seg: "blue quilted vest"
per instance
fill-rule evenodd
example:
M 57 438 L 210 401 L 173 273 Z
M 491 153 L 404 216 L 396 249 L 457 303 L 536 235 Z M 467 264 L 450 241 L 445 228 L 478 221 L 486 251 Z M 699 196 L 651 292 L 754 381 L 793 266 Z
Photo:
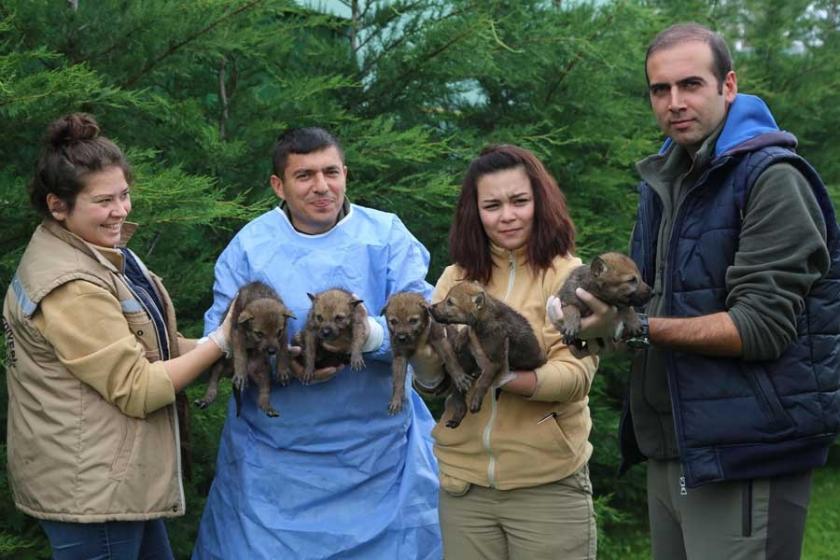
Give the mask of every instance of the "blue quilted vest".
M 840 425 L 840 233 L 826 188 L 815 170 L 793 151 L 797 141 L 793 135 L 779 131 L 764 103 L 756 97 L 739 95 L 729 112 L 711 164 L 690 191 L 675 218 L 670 242 L 669 261 L 662 280 L 667 317 L 690 317 L 726 311 L 725 270 L 734 262 L 745 205 L 752 185 L 766 168 L 782 161 L 793 165 L 808 179 L 825 218 L 831 263 L 829 272 L 811 288 L 803 311 L 797 318 L 797 337 L 777 360 L 752 362 L 671 351 L 666 352 L 667 373 L 678 447 L 687 487 L 719 481 L 768 477 L 804 471 L 823 465 Z M 640 186 L 640 199 L 631 252 L 647 283 L 654 284 L 656 247 L 661 216 L 661 202 L 651 187 L 643 182 Z M 620 425 L 624 469 L 644 458 L 637 447 L 628 405 Z

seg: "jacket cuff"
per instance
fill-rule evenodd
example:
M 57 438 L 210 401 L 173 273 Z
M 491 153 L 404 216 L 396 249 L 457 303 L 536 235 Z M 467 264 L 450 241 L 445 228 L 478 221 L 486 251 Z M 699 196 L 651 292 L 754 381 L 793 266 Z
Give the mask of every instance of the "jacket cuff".
M 566 362 L 559 367 L 553 364 L 549 364 L 536 369 L 537 384 L 534 393 L 527 399 L 535 401 L 546 401 L 569 402 L 583 399 L 588 395 L 594 375 L 598 365 L 598 357 L 589 356 L 579 360 L 575 359 Z

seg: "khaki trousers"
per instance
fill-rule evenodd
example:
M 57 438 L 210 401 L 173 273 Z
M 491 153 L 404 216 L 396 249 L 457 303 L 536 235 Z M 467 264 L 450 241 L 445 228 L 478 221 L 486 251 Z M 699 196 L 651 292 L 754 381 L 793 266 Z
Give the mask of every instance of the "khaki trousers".
M 580 470 L 563 480 L 539 486 L 505 491 L 473 485 L 462 496 L 454 496 L 441 489 L 439 509 L 445 559 L 450 560 L 592 560 L 596 558 L 597 535 L 588 466 L 584 465 Z

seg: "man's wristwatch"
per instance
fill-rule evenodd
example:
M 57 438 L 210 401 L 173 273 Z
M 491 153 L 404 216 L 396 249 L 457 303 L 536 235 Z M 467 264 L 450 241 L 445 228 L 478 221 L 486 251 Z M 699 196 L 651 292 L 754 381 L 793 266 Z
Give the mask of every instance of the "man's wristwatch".
M 641 331 L 638 335 L 624 339 L 624 342 L 630 349 L 646 349 L 650 346 L 649 333 L 649 324 L 648 315 L 644 313 L 637 313 L 641 326 Z

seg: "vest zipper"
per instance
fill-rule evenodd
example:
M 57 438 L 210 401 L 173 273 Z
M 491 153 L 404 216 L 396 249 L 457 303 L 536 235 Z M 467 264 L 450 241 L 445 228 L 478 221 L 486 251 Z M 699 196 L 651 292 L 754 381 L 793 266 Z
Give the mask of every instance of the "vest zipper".
M 725 164 L 730 158 L 721 158 L 710 162 L 709 166 L 700 176 L 693 186 L 688 189 L 681 198 L 675 212 L 668 241 L 668 251 L 665 262 L 661 263 L 664 275 L 662 285 L 662 294 L 666 307 L 665 317 L 673 316 L 672 301 L 672 273 L 668 264 L 674 254 L 679 238 L 679 231 L 678 227 L 682 222 L 686 202 L 708 179 L 711 173 Z M 675 397 L 676 380 L 673 373 L 676 367 L 673 352 L 666 352 L 666 375 L 668 382 L 668 390 L 670 398 L 675 432 L 676 445 L 680 461 L 685 469 L 683 451 L 683 432 L 680 420 L 681 416 L 680 403 Z M 681 479 L 685 479 L 684 474 Z

